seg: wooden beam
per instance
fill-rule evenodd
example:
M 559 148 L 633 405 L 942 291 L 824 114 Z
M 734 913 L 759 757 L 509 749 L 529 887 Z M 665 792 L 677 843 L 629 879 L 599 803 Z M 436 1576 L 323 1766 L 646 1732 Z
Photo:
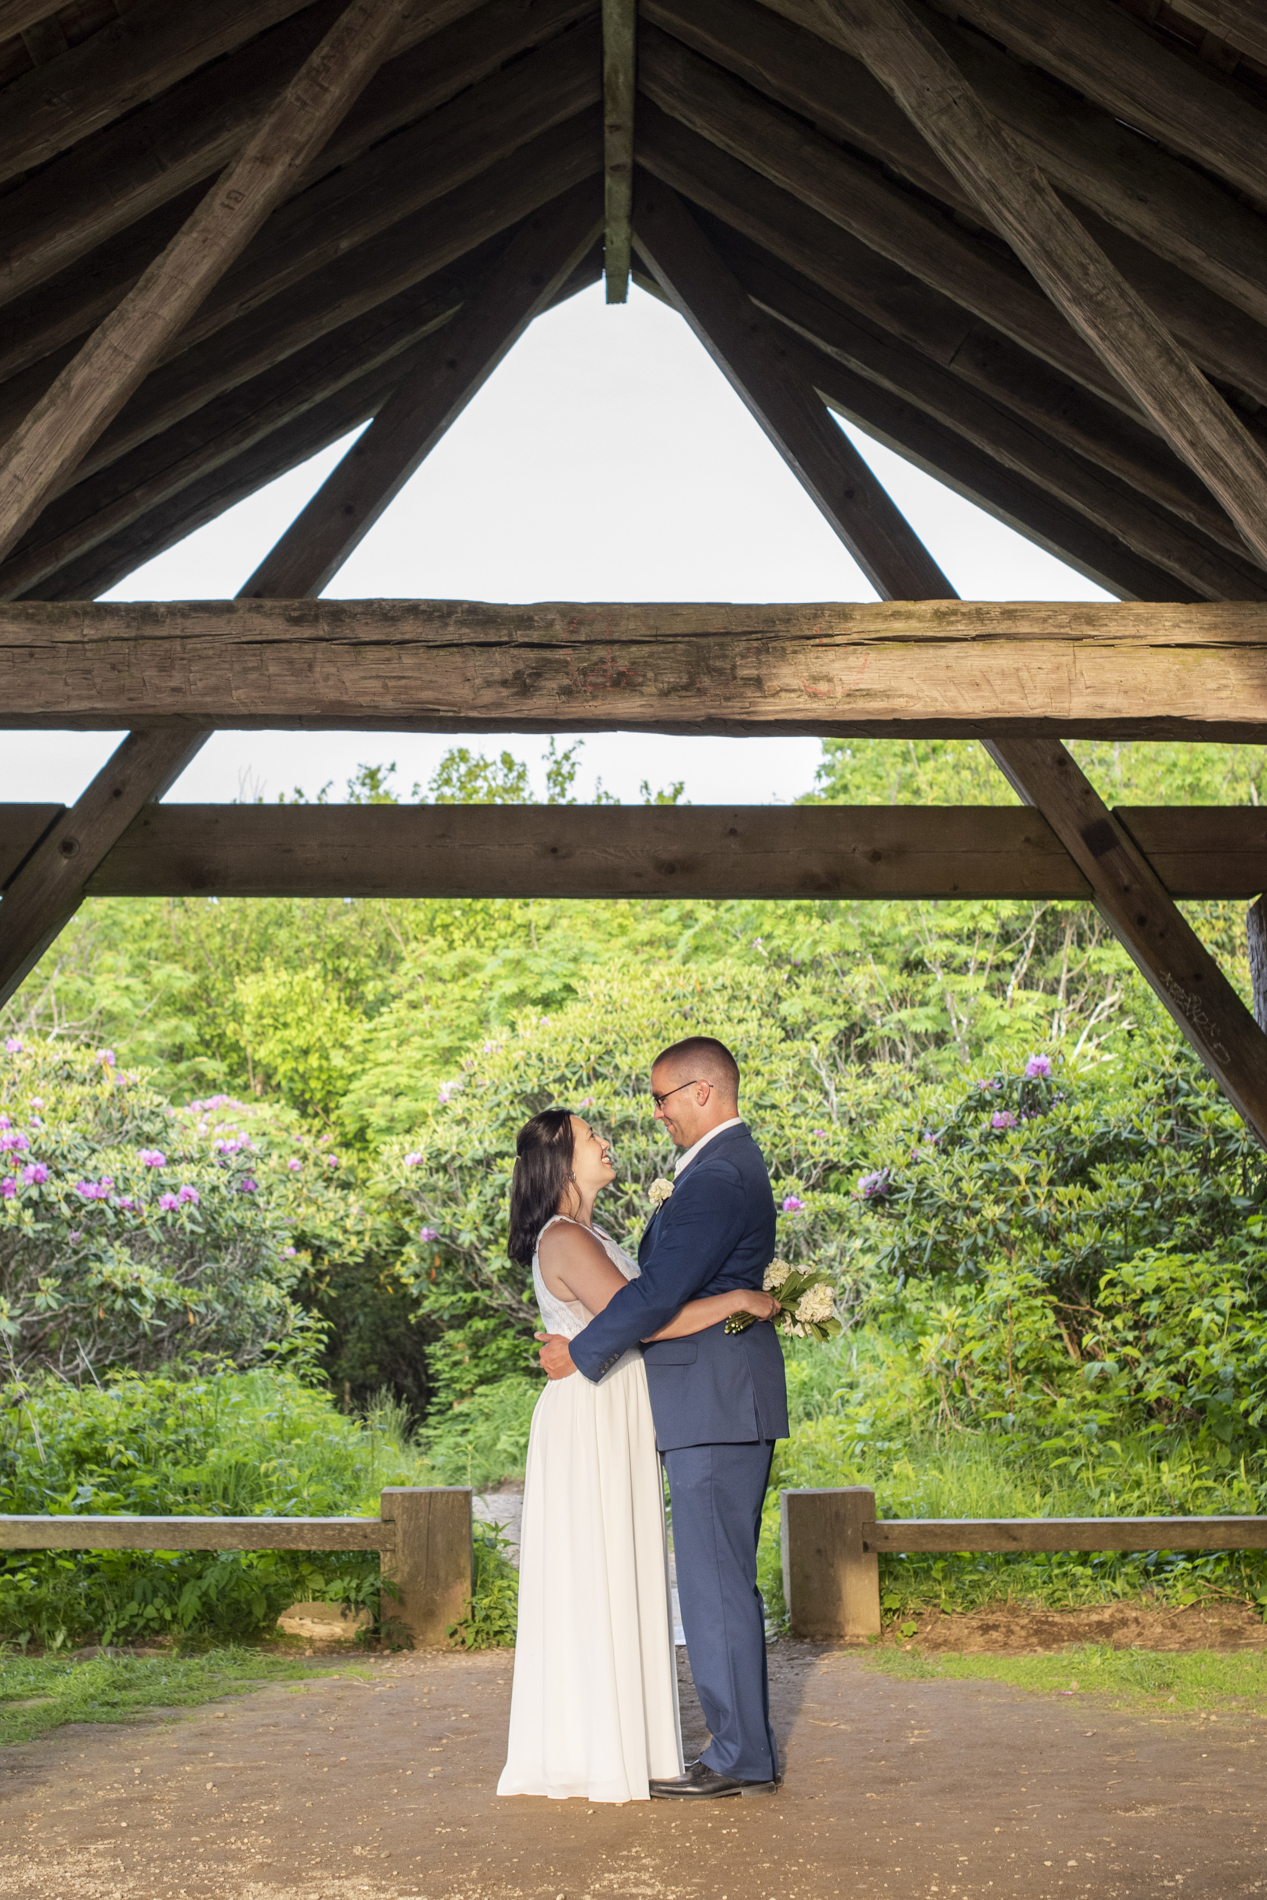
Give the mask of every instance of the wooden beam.
M 403 0 L 352 0 L 342 17 L 283 92 L 274 110 L 162 255 L 56 380 L 6 446 L 0 461 L 0 559 L 8 552 L 144 378 L 146 373 L 284 196 L 293 173 L 303 169 L 371 75 L 397 32 Z
M 134 724 L 293 729 L 743 732 L 970 736 L 1006 732 L 1263 742 L 1267 727 L 1267 609 L 1251 603 L 1180 605 L 924 601 L 767 606 L 700 604 L 551 603 L 510 607 L 477 602 L 323 601 L 23 602 L 0 605 L 0 700 L 8 728 L 116 729 Z
M 278 73 L 299 65 L 337 16 L 341 0 L 321 0 L 193 76 L 179 87 L 81 142 L 0 198 L 0 303 L 24 295 L 102 245 L 116 242 L 137 223 L 210 177 L 228 161 L 276 95 Z M 434 15 L 407 15 L 393 57 L 386 61 L 295 187 L 302 190 L 318 176 L 358 159 L 369 146 L 439 107 L 510 60 L 561 31 L 593 8 L 595 0 L 538 0 L 528 9 L 518 0 L 487 0 L 486 4 L 414 45 L 419 27 L 432 25 Z
M 845 37 L 912 119 L 1055 303 L 1224 506 L 1258 558 L 1267 563 L 1267 455 L 1063 203 L 1014 138 L 981 105 L 944 50 L 902 0 L 817 0 L 822 18 Z
M 1261 324 L 1267 321 L 1267 223 L 1238 195 L 1092 104 L 1071 99 L 1068 88 L 1010 57 L 991 42 L 924 7 L 919 14 L 987 105 L 1025 145 L 1052 183 Z M 848 141 L 954 208 L 980 216 L 965 192 L 862 63 L 817 36 L 815 0 L 781 0 L 778 14 L 756 0 L 645 0 L 641 14 L 760 91 L 800 114 L 832 139 Z M 1195 352 L 1225 355 L 1231 340 L 1217 329 L 1225 310 L 1205 300 L 1189 311 L 1179 295 L 1185 279 L 1145 282 L 1131 274 L 1142 260 L 1121 250 L 1114 258 L 1172 328 L 1187 322 L 1183 335 Z M 1234 348 L 1253 357 L 1248 326 Z M 1114 255 L 1114 234 L 1105 230 L 1099 240 Z
M 797 359 L 799 372 L 834 407 L 837 363 L 884 385 L 985 449 L 1008 468 L 1074 507 L 1091 521 L 1112 529 L 1124 543 L 1161 573 L 1169 573 L 1207 599 L 1267 599 L 1267 574 L 1241 554 L 1238 558 L 1094 463 L 1069 450 L 932 361 L 856 321 L 850 313 L 815 296 L 753 260 L 736 260 L 736 274 L 762 310 L 788 323 L 818 349 Z M 847 408 L 853 383 L 846 381 L 839 392 Z
M 1267 65 L 1267 23 L 1259 0 L 1180 0 L 1178 10 L 1216 36 L 1226 41 L 1261 64 Z
M 1261 108 L 1245 89 L 1161 44 L 1122 7 L 1093 0 L 1063 0 L 1055 12 L 1042 0 L 956 0 L 955 11 L 997 40 L 1172 151 L 1178 151 L 1245 192 L 1254 203 L 1267 205 L 1267 153 Z
M 539 312 L 552 303 L 602 229 L 602 215 L 593 182 L 587 180 L 523 225 L 487 282 L 400 385 L 240 591 L 248 598 L 281 598 L 320 593 Z
M 149 798 L 161 796 L 205 742 L 206 733 L 169 727 L 130 733 L 76 803 L 48 831 L 8 883 L 0 900 L 0 1005 L 6 1003 L 81 903 L 85 883 Z
M 44 20 L 56 10 L 53 0 L 0 0 L 0 42 L 20 34 L 28 27 Z
M 702 343 L 811 494 L 866 575 L 875 584 L 877 548 L 901 579 L 903 598 L 945 597 L 954 592 L 926 552 L 908 558 L 901 531 L 905 525 L 884 490 L 815 397 L 786 364 L 784 346 L 774 331 L 758 317 L 750 301 L 672 189 L 640 173 L 634 192 L 634 244 L 660 285 L 671 296 Z
M 1168 894 L 1155 869 L 1121 819 L 1109 811 L 1064 746 L 1054 738 L 1012 735 L 985 741 L 986 747 L 1021 798 L 1041 811 L 1093 888 L 1095 905 L 1179 1027 L 1259 1140 L 1267 1147 L 1267 1036 Z
M 602 0 L 605 206 L 605 269 L 606 301 L 611 304 L 627 302 L 631 259 L 631 233 L 634 149 L 635 77 L 637 0 Z
M 795 807 L 373 806 L 192 805 L 147 804 L 98 867 L 86 889 L 95 896 L 566 898 L 1087 900 L 1091 887 L 1040 814 L 1026 807 L 802 806 Z M 1138 807 L 1116 814 L 1138 840 L 1173 897 L 1196 900 L 1244 898 L 1267 886 L 1267 813 L 1255 808 Z M 0 806 L 0 889 L 25 845 L 28 852 L 61 813 L 59 806 Z

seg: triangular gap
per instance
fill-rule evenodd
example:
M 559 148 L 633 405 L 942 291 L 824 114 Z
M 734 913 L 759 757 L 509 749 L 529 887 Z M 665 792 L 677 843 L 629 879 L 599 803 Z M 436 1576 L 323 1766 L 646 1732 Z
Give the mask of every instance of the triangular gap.
M 497 599 L 871 599 L 874 592 L 680 316 L 635 287 L 626 306 L 610 309 L 598 285 L 536 320 L 326 590 L 332 596 L 419 595 Z M 1092 584 L 912 465 L 851 429 L 852 437 L 965 597 L 1098 598 Z M 685 777 L 692 802 L 761 802 L 792 798 L 810 788 L 820 749 L 812 739 L 687 740 L 617 733 L 587 739 L 577 791 L 590 796 L 596 774 L 625 802 L 637 802 L 643 777 L 657 788 Z M 397 760 L 401 785 L 424 783 L 454 740 L 449 735 L 217 734 L 173 796 L 222 800 L 261 789 L 271 798 L 299 783 L 310 793 L 333 777 L 336 796 L 361 761 Z M 187 598 L 233 594 L 355 438 L 349 436 L 137 571 L 103 598 Z M 542 740 L 494 737 L 476 749 L 510 749 L 532 762 L 539 790 Z

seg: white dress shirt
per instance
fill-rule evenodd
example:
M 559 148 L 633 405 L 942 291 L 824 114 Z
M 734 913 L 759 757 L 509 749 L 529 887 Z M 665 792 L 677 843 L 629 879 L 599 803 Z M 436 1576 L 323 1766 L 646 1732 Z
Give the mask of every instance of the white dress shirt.
M 691 1147 L 680 1156 L 675 1165 L 675 1180 L 684 1170 L 698 1155 L 708 1142 L 725 1130 L 742 1124 L 742 1117 L 734 1116 L 716 1126 L 707 1132 Z

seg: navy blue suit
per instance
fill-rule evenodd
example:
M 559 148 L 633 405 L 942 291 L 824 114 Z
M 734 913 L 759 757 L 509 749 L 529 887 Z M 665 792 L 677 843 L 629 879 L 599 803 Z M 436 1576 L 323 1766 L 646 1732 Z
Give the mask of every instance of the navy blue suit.
M 774 1440 L 788 1434 L 783 1356 L 774 1328 L 760 1321 L 738 1335 L 725 1335 L 724 1322 L 688 1338 L 651 1343 L 644 1350 L 657 1441 L 669 1476 L 679 1599 L 692 1671 L 712 1740 L 702 1759 L 719 1772 L 753 1780 L 768 1780 L 777 1770 L 777 1747 L 769 1724 L 763 1610 L 756 1584 L 756 1547 Z M 690 1300 L 744 1287 L 759 1288 L 775 1247 L 775 1211 L 765 1161 L 745 1125 L 716 1134 L 677 1179 L 673 1195 L 651 1219 L 639 1249 L 640 1273 L 570 1343 L 572 1361 L 584 1375 L 597 1382 L 625 1351 L 664 1325 Z

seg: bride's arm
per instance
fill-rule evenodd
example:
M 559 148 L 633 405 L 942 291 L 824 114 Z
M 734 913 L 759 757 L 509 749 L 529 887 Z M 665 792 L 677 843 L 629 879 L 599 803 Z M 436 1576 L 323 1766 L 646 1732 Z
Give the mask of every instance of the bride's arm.
M 687 1336 L 706 1330 L 740 1311 L 753 1314 L 758 1320 L 769 1320 L 778 1311 L 780 1302 L 770 1293 L 754 1289 L 739 1289 L 691 1301 L 683 1306 L 669 1323 L 650 1336 L 643 1343 Z
M 628 1283 L 594 1235 L 580 1225 L 560 1221 L 541 1235 L 537 1257 L 547 1286 L 557 1297 L 580 1301 L 592 1315 L 603 1311 L 614 1296 Z

